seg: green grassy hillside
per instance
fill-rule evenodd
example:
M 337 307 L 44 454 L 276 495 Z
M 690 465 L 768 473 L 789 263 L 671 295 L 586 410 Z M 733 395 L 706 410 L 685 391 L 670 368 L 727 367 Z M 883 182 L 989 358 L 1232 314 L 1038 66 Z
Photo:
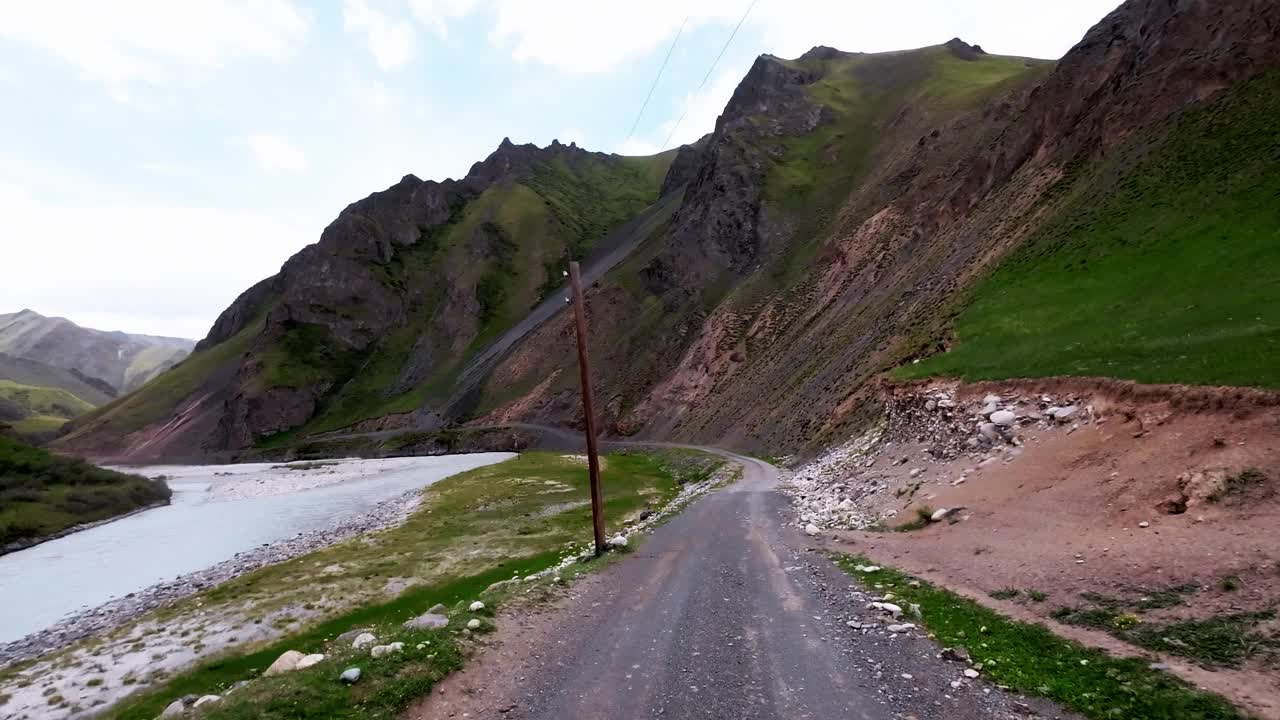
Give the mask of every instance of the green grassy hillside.
M 11 425 L 16 432 L 29 438 L 47 435 L 57 430 L 70 419 L 92 410 L 94 406 L 63 388 L 24 385 L 8 380 L 0 380 L 0 401 L 4 401 L 6 418 L 0 418 Z
M 333 430 L 372 417 L 411 411 L 449 397 L 454 377 L 471 357 L 520 320 L 563 280 L 561 273 L 568 257 L 585 258 L 602 237 L 653 202 L 675 151 L 651 157 L 580 157 L 571 162 L 560 156 L 537 167 L 527 181 L 496 184 L 462 209 L 450 224 L 432 230 L 418 246 L 400 254 L 387 272 L 387 281 L 415 288 L 430 288 L 421 302 L 414 305 L 406 323 L 392 330 L 369 355 L 356 360 L 343 376 L 348 379 L 326 401 L 314 419 L 300 430 L 300 434 Z M 480 313 L 472 333 L 423 333 L 443 311 L 465 312 L 449 302 L 442 274 L 457 285 L 473 287 Z M 423 336 L 432 341 L 433 368 L 422 379 L 407 386 L 396 382 Z M 483 252 L 476 251 L 477 237 L 486 239 Z M 289 441 L 298 432 L 274 441 Z
M 899 377 L 956 376 L 971 380 L 1062 375 L 1106 376 L 1152 382 L 1280 387 L 1280 163 L 1280 142 L 1275 123 L 1280 114 L 1280 74 L 1271 73 L 1241 86 L 1211 105 L 1189 111 L 1154 133 L 1144 133 L 1104 163 L 1074 170 L 1066 194 L 1052 219 L 973 290 L 955 325 L 955 349 L 899 370 Z
M 78 524 L 106 519 L 152 504 L 168 500 L 170 492 L 163 482 L 106 470 L 75 459 L 60 457 L 0 435 L 0 546 L 44 537 Z

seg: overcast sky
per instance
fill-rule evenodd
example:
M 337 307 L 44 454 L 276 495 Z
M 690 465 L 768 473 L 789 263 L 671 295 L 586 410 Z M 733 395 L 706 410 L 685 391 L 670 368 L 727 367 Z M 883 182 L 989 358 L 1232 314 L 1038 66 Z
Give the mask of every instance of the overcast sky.
M 590 149 L 638 155 L 658 151 L 682 115 L 672 146 L 707 133 L 754 57 L 763 52 L 793 58 L 818 43 L 853 51 L 881 51 L 938 44 L 956 35 L 993 53 L 1058 58 L 1118 0 L 758 0 L 714 72 L 702 81 L 751 0 L 333 0 L 329 2 L 180 0 L 0 0 L 0 234 L 0 313 L 27 307 L 101 329 L 201 338 L 218 314 L 247 286 L 275 272 L 287 257 L 314 240 L 343 207 L 412 173 L 427 180 L 461 176 L 506 136 L 518 143 L 575 142 Z M 633 137 L 627 134 L 681 24 L 685 29 Z

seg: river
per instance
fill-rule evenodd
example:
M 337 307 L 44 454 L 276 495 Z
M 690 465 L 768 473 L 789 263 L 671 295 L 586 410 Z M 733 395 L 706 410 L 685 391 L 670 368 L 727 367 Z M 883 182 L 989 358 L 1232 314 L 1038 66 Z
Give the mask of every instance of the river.
M 299 532 L 321 529 L 343 518 L 365 513 L 378 503 L 458 473 L 514 457 L 509 453 L 479 453 L 463 455 L 371 460 L 348 459 L 293 467 L 269 464 L 210 466 L 160 466 L 123 469 L 150 477 L 165 475 L 173 493 L 171 505 L 146 511 L 0 557 L 0 643 L 12 641 L 52 625 L 66 615 L 228 559 L 239 552 L 292 537 Z

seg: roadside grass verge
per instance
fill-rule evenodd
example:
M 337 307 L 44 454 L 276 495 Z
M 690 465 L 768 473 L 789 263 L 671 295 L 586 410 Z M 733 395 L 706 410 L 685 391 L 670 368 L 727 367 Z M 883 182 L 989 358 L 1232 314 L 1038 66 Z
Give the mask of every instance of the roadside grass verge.
M 229 581 L 151 616 L 162 622 L 221 612 L 259 618 L 282 614 L 292 617 L 303 603 L 336 596 L 355 600 L 338 610 L 313 604 L 320 616 L 286 625 L 284 634 L 263 644 L 242 647 L 205 662 L 119 704 L 104 716 L 124 720 L 152 720 L 174 699 L 187 695 L 221 694 L 241 681 L 254 681 L 200 712 L 203 718 L 291 720 L 314 718 L 392 718 L 461 663 L 460 634 L 468 619 L 481 619 L 484 631 L 495 606 L 516 591 L 524 592 L 531 584 L 520 583 L 485 593 L 489 586 L 544 571 L 584 545 L 590 534 L 587 468 L 577 456 L 537 452 L 447 478 L 424 490 L 423 504 L 404 524 L 386 531 L 360 537 Z M 686 483 L 707 478 L 720 459 L 688 451 L 618 452 L 605 456 L 606 519 L 611 533 L 644 508 L 664 505 Z M 368 628 L 384 643 L 404 641 L 405 651 L 374 660 L 332 642 L 342 632 Z M 258 680 L 259 675 L 286 650 L 327 654 L 326 660 L 309 669 Z M 425 633 L 403 630 L 402 623 L 438 603 L 451 607 L 449 629 Z M 349 689 L 338 682 L 338 674 L 352 665 L 362 668 L 362 679 Z M 567 579 L 601 565 L 599 561 L 570 565 L 562 575 Z M 467 613 L 467 604 L 483 595 L 488 607 L 478 613 Z M 409 587 L 388 600 L 384 591 L 393 581 Z
M 1017 622 L 951 592 L 884 566 L 873 576 L 876 583 L 892 590 L 900 604 L 914 603 L 920 605 L 924 625 L 944 647 L 964 646 L 986 679 L 1023 693 L 1046 697 L 1095 720 L 1133 718 L 1179 720 L 1235 720 L 1247 717 L 1222 698 L 1199 690 L 1169 674 L 1150 668 L 1148 661 L 1134 658 L 1114 658 L 1104 653 L 1058 637 L 1043 626 Z M 872 564 L 865 557 L 832 553 L 834 560 L 841 569 L 865 582 L 866 576 L 854 572 L 854 566 Z
M 1052 617 L 1066 623 L 1101 630 L 1134 645 L 1187 658 L 1207 667 L 1238 667 L 1251 658 L 1269 655 L 1280 658 L 1280 637 L 1265 633 L 1260 627 L 1277 617 L 1274 609 L 1235 612 L 1208 618 L 1167 622 L 1145 618 L 1146 612 L 1184 605 L 1201 588 L 1193 582 L 1149 591 L 1135 589 L 1136 598 L 1108 596 L 1096 593 L 1082 593 L 1084 603 L 1076 606 L 1062 606 L 1053 611 Z

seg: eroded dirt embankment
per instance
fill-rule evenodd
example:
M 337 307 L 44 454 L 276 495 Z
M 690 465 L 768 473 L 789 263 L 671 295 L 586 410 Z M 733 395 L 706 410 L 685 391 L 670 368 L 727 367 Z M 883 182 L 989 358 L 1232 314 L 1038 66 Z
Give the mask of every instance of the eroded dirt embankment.
M 1147 386 L 1092 378 L 967 384 L 935 382 L 885 385 L 886 412 L 883 426 L 798 469 L 792 483 L 804 524 L 814 523 L 834 548 L 856 551 L 970 595 L 1025 619 L 1053 622 L 1060 632 L 1118 653 L 1143 653 L 1194 683 L 1221 694 L 1261 717 L 1280 717 L 1280 626 L 1275 618 L 1280 591 L 1280 407 L 1280 394 L 1248 389 Z

